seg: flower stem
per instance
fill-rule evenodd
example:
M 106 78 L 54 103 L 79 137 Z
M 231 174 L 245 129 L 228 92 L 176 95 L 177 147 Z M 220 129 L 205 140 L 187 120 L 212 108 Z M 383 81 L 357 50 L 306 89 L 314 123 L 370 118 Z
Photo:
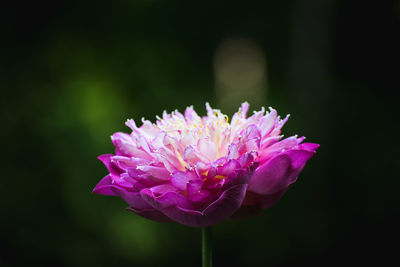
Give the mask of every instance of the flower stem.
M 202 267 L 212 267 L 212 227 L 210 226 L 208 227 L 202 227 Z

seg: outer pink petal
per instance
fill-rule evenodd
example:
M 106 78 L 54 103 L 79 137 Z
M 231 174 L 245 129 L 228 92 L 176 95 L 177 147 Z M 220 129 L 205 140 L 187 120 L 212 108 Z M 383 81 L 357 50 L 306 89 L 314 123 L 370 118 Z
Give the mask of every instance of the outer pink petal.
M 261 133 L 263 137 L 267 135 L 272 131 L 277 115 L 277 111 L 274 109 L 270 108 L 270 112 L 265 115 L 260 121 L 260 125 Z
M 150 204 L 154 208 L 161 211 L 167 216 L 176 222 L 195 227 L 209 226 L 220 222 L 230 217 L 235 211 L 239 209 L 246 194 L 247 187 L 247 183 L 249 172 L 242 171 L 238 171 L 226 179 L 227 181 L 221 190 L 222 194 L 220 194 L 218 198 L 202 210 L 197 207 L 200 203 L 194 202 L 183 196 L 178 193 L 172 192 L 168 192 L 159 196 L 156 195 L 148 189 L 141 190 L 141 197 Z
M 184 116 L 187 122 L 189 122 L 189 123 L 193 121 L 200 121 L 201 119 L 198 115 L 193 108 L 194 107 L 187 107 L 184 113 Z
M 116 155 L 128 156 L 132 156 L 144 159 L 152 160 L 152 157 L 147 153 L 141 149 L 138 148 L 136 143 L 133 140 L 131 136 L 125 133 L 119 132 L 113 134 L 111 138 L 116 150 Z
M 115 192 L 110 189 L 110 185 L 112 185 L 113 181 L 113 180 L 111 177 L 111 175 L 107 175 L 96 185 L 92 192 L 96 194 L 115 196 L 116 196 Z
M 124 172 L 123 171 L 123 170 L 116 165 L 112 160 L 113 155 L 111 154 L 102 154 L 104 155 L 100 155 L 98 158 L 107 168 L 109 172 L 113 175 L 119 175 Z
M 269 195 L 284 190 L 292 183 L 296 181 L 297 177 L 307 162 L 315 153 L 307 150 L 297 149 L 291 149 L 293 150 L 288 150 L 274 157 L 262 164 L 258 167 L 249 183 L 249 191 L 262 195 Z
M 94 188 L 93 193 L 105 195 L 116 196 L 120 197 L 126 201 L 130 206 L 128 210 L 132 211 L 141 216 L 150 219 L 162 222 L 172 221 L 160 211 L 156 210 L 141 198 L 140 193 L 136 192 L 130 192 L 125 189 L 112 184 L 113 183 L 110 174 L 101 180 L 98 185 Z
M 120 168 L 125 171 L 129 168 L 138 166 L 139 165 L 143 165 L 148 164 L 149 161 L 147 160 L 142 159 L 133 157 L 117 156 L 112 156 L 112 161 Z
M 138 166 L 137 169 L 149 175 L 150 176 L 160 180 L 169 180 L 170 178 L 170 174 L 167 169 L 163 167 L 149 166 Z
M 253 161 L 254 160 L 254 156 L 250 153 L 245 152 L 247 153 L 242 154 L 239 158 L 238 160 L 242 168 L 248 167 Z
M 211 197 L 212 197 L 211 192 L 207 190 L 202 189 L 203 184 L 202 180 L 191 180 L 187 185 L 187 189 L 188 197 L 191 201 L 200 202 L 212 201 L 213 200 L 208 198 Z
M 93 193 L 105 195 L 117 196 L 123 199 L 130 205 L 127 209 L 145 218 L 157 221 L 164 222 L 168 222 L 173 221 L 157 209 L 155 209 L 143 200 L 139 192 L 130 192 L 125 189 L 112 184 L 112 180 L 109 175 L 100 181 L 100 183 L 94 188 Z
M 184 151 L 183 156 L 184 161 L 191 165 L 194 165 L 200 161 L 205 163 L 209 162 L 208 158 L 204 157 L 199 151 L 192 146 L 187 146 Z
M 247 184 L 243 184 L 234 186 L 223 192 L 219 198 L 208 206 L 206 209 L 201 212 L 196 210 L 188 209 L 178 206 L 170 206 L 162 209 L 161 211 L 170 218 L 179 223 L 190 226 L 197 227 L 201 227 L 213 225 L 218 223 L 230 217 L 240 206 L 245 195 L 247 187 Z
M 236 170 L 241 168 L 239 161 L 232 159 L 228 161 L 222 166 L 219 166 L 217 169 L 217 174 L 227 177 L 228 176 Z
M 150 188 L 145 189 L 152 195 L 155 196 L 160 196 L 165 194 L 166 193 L 177 193 L 178 191 L 175 187 L 170 184 L 160 184 L 162 185 L 158 185 Z
M 187 199 L 187 198 L 180 194 L 176 192 L 171 191 L 169 192 L 165 192 L 162 194 L 156 194 L 150 189 L 144 189 L 140 191 L 142 198 L 147 202 L 153 207 L 158 210 L 162 210 L 168 207 L 173 206 L 179 206 L 184 207 L 189 209 L 194 207 L 193 203 Z
M 306 163 L 315 153 L 316 152 L 306 150 L 302 150 L 294 149 L 293 150 L 289 150 L 284 153 L 289 156 L 291 160 L 291 168 L 293 169 L 292 178 L 296 179 L 297 177 L 304 167 Z
M 152 207 L 144 201 L 140 196 L 140 193 L 133 190 L 129 190 L 125 188 L 123 188 L 117 185 L 113 184 L 112 179 L 106 179 L 109 177 L 107 176 L 94 188 L 93 193 L 105 195 L 116 196 L 120 197 L 126 201 L 130 206 L 139 209 L 147 209 Z
M 230 159 L 238 159 L 240 155 L 239 154 L 237 145 L 234 143 L 232 143 L 229 145 L 227 158 Z
M 304 143 L 298 146 L 300 147 L 298 148 L 303 149 L 309 151 L 315 152 L 317 148 L 319 148 L 320 145 L 315 143 Z
M 212 161 L 215 159 L 217 152 L 217 147 L 213 141 L 212 141 L 208 138 L 202 138 L 201 140 L 200 138 L 197 144 L 198 151 L 206 158 L 211 162 Z
M 193 172 L 189 172 L 177 171 L 173 173 L 171 177 L 171 184 L 180 190 L 186 190 L 188 185 L 190 181 L 194 180 L 199 179 L 195 173 Z
M 258 194 L 265 195 L 272 194 L 279 191 L 283 188 L 287 187 L 291 182 L 287 180 L 290 176 L 291 166 L 291 159 L 285 154 L 281 154 L 271 159 L 265 163 L 261 165 L 255 170 L 254 174 L 249 183 L 249 190 Z

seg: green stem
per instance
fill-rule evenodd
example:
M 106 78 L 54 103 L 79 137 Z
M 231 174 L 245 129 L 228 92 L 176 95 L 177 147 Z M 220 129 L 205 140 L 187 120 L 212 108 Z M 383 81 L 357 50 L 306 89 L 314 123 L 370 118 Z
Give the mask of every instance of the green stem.
M 202 267 L 212 267 L 212 228 L 211 226 L 209 227 L 202 227 Z

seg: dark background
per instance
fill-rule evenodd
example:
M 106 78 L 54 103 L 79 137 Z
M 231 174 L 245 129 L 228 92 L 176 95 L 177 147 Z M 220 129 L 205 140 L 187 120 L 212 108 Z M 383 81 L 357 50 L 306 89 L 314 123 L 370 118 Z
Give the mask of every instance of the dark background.
M 2 162 L 1 167 L 1 239 L 0 266 L 200 266 L 200 230 L 176 224 L 163 224 L 146 220 L 124 210 L 126 204 L 120 199 L 91 194 L 91 190 L 107 172 L 96 156 L 114 151 L 109 136 L 115 131 L 130 131 L 123 125 L 127 118 L 155 120 L 155 115 L 192 105 L 203 115 L 206 101 L 230 114 L 246 99 L 257 109 L 262 105 L 275 107 L 281 115 L 290 113 L 291 117 L 284 129 L 285 135 L 305 135 L 308 141 L 322 144 L 316 156 L 311 159 L 299 178 L 278 204 L 257 218 L 240 221 L 228 221 L 214 227 L 214 266 L 274 266 L 317 265 L 321 266 L 374 263 L 384 265 L 398 255 L 398 239 L 394 230 L 398 228 L 399 184 L 398 98 L 393 94 L 399 87 L 399 35 L 400 1 L 299 0 L 287 1 L 170 1 L 155 0 L 71 1 L 31 2 L 14 1 L 1 9 L 0 65 Z M 216 81 L 218 50 L 226 40 L 251 44 L 240 52 L 230 77 L 244 77 L 221 94 Z M 254 50 L 261 61 L 263 78 L 253 88 L 256 95 L 233 87 L 246 83 L 253 71 L 241 65 L 240 57 Z

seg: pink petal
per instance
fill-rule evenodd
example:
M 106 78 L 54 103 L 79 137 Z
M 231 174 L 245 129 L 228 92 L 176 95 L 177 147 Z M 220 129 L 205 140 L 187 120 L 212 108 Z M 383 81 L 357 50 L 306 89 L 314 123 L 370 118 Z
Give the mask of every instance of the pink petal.
M 227 158 L 230 159 L 236 159 L 240 156 L 239 155 L 238 149 L 236 144 L 232 143 L 229 147 L 228 152 L 228 154 Z
M 207 173 L 208 170 L 209 172 L 210 164 L 202 162 L 203 161 L 200 161 L 196 163 L 194 167 L 195 172 L 199 178 L 200 177 L 201 177 Z
M 185 119 L 189 122 L 196 121 L 200 121 L 201 119 L 198 115 L 193 108 L 194 107 L 187 107 L 184 113 L 184 115 Z
M 114 184 L 113 183 L 113 178 L 112 180 L 111 175 L 107 175 L 96 185 L 92 192 L 96 194 L 106 195 L 115 196 L 115 192 L 110 189 L 110 185 Z
M 144 159 L 132 157 L 118 156 L 114 156 L 113 155 L 112 160 L 117 166 L 123 170 L 127 170 L 128 168 L 135 167 L 138 165 L 141 165 L 148 164 L 149 161 Z
M 232 160 L 234 159 L 227 161 L 223 166 L 219 166 L 217 169 L 217 174 L 220 175 L 227 177 L 228 176 L 236 170 L 241 168 L 241 167 L 240 163 L 236 160 Z
M 207 158 L 209 162 L 215 160 L 217 152 L 217 148 L 214 142 L 213 142 L 208 138 L 199 139 L 199 140 L 197 144 L 198 151 L 206 158 Z
M 317 148 L 319 148 L 320 145 L 315 143 L 304 143 L 300 145 L 299 144 L 299 149 L 307 150 L 308 151 L 315 152 Z
M 167 208 L 173 206 L 178 206 L 190 209 L 193 208 L 193 203 L 187 199 L 187 198 L 176 192 L 176 188 L 173 187 L 172 191 L 163 191 L 157 190 L 156 195 L 153 189 L 143 189 L 140 193 L 143 199 L 148 203 L 154 208 L 158 210 L 162 211 Z
M 152 159 L 150 155 L 149 155 L 145 152 L 137 147 L 130 135 L 124 133 L 116 132 L 111 138 L 113 143 L 116 149 L 116 153 L 117 155 L 128 156 L 133 156 L 151 160 Z
M 249 190 L 258 194 L 263 195 L 268 195 L 282 190 L 290 184 L 291 160 L 285 153 L 274 158 L 259 166 L 254 173 L 249 183 Z
M 181 143 L 184 147 L 195 144 L 196 143 L 196 139 L 194 138 L 192 133 L 190 132 L 184 134 L 181 140 Z
M 304 167 L 306 163 L 315 153 L 316 152 L 298 149 L 292 149 L 294 150 L 289 150 L 284 153 L 291 159 L 291 167 L 293 171 L 291 179 L 296 179 L 298 175 L 302 170 Z
M 246 117 L 247 111 L 248 113 L 249 106 L 248 102 L 243 102 L 241 105 L 241 111 L 243 115 L 244 113 L 244 117 Z
M 243 154 L 239 157 L 238 161 L 242 168 L 248 167 L 254 160 L 254 156 L 250 153 L 247 152 Z
M 152 124 L 150 121 L 146 120 L 142 120 L 143 124 L 140 128 L 142 134 L 147 138 L 151 140 L 152 139 L 158 135 L 160 131 L 160 129 Z
M 197 202 L 201 202 L 207 200 L 207 197 L 210 196 L 211 193 L 210 192 L 206 190 L 202 190 L 202 186 L 203 184 L 202 180 L 192 180 L 187 184 L 187 188 L 188 198 L 192 201 Z
M 169 192 L 177 192 L 177 189 L 173 186 L 170 184 L 164 184 L 156 186 L 149 188 L 149 189 L 155 196 L 159 196 Z
M 249 190 L 262 195 L 269 195 L 286 189 L 291 184 L 296 181 L 297 177 L 302 170 L 306 163 L 315 153 L 310 151 L 298 149 L 290 149 L 276 156 L 262 164 L 258 167 L 249 183 Z
M 195 165 L 197 162 L 201 161 L 205 162 L 209 162 L 209 160 L 198 152 L 193 146 L 187 146 L 184 151 L 183 156 L 184 161 L 191 165 Z
M 146 187 L 149 187 L 154 186 L 160 184 L 160 180 L 154 179 L 153 178 L 153 177 L 146 173 L 134 167 L 135 168 L 129 168 L 128 171 L 128 175 L 133 179 L 132 184 L 136 185 L 134 184 L 138 183 L 142 184 Z
M 103 162 L 103 163 L 107 168 L 109 172 L 113 175 L 118 176 L 122 173 L 123 173 L 123 170 L 116 165 L 112 160 L 113 155 L 111 154 L 103 154 L 98 157 L 99 160 Z
M 194 227 L 201 227 L 213 225 L 218 223 L 228 218 L 237 210 L 238 210 L 242 202 L 246 192 L 247 186 L 246 184 L 240 184 L 232 187 L 223 192 L 217 200 L 213 202 L 205 209 L 201 211 L 190 209 L 176 205 L 172 205 L 163 209 L 162 208 L 162 212 L 170 218 L 175 221 L 182 224 Z
M 116 196 L 120 197 L 126 201 L 130 206 L 139 209 L 144 209 L 151 208 L 151 206 L 146 202 L 142 199 L 139 192 L 131 191 L 125 188 L 123 188 L 113 183 L 112 179 L 108 176 L 107 176 L 94 188 L 93 193 L 105 195 Z
M 147 174 L 157 179 L 164 180 L 169 180 L 170 178 L 170 174 L 167 169 L 163 167 L 147 166 L 137 166 L 137 169 L 142 171 Z
M 206 105 L 207 115 L 210 119 L 211 118 L 215 116 L 214 113 L 214 112 L 209 103 L 207 102 L 206 101 Z
M 275 109 L 270 108 L 270 112 L 262 119 L 261 120 L 260 128 L 261 130 L 261 135 L 263 136 L 267 135 L 271 132 L 273 128 L 277 117 L 277 113 Z
M 200 179 L 192 172 L 187 172 L 177 171 L 173 173 L 171 177 L 171 184 L 180 190 L 186 190 L 187 188 L 188 183 L 193 180 Z

